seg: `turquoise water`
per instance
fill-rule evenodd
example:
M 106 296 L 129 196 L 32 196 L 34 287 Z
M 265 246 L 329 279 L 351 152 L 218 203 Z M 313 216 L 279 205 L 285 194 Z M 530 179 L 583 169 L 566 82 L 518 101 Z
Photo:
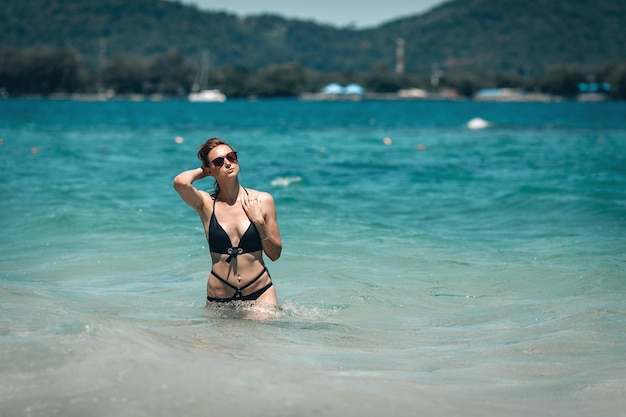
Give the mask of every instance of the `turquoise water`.
M 208 416 L 381 416 L 622 416 L 626 399 L 626 103 L 560 103 L 390 102 L 326 103 L 285 100 L 196 104 L 184 102 L 82 102 L 25 100 L 0 102 L 0 225 L 1 346 L 0 351 L 0 416 Z M 245 311 L 204 308 L 210 257 L 198 218 L 173 190 L 172 179 L 180 171 L 198 166 L 196 147 L 211 135 L 225 138 L 239 151 L 243 185 L 271 192 L 276 201 L 284 248 L 281 260 L 268 262 L 282 306 L 281 314 L 267 321 L 250 320 Z M 470 130 L 465 123 L 478 116 L 491 123 L 486 129 Z

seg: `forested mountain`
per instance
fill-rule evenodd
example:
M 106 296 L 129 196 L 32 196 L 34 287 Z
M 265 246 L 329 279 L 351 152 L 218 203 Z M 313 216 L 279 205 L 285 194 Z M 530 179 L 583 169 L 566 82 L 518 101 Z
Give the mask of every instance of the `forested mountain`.
M 231 67 L 256 68 L 291 62 L 319 71 L 368 71 L 381 66 L 394 67 L 397 37 L 405 40 L 406 72 L 430 72 L 433 67 L 538 73 L 556 65 L 565 65 L 579 69 L 592 70 L 626 59 L 626 1 L 607 0 L 453 0 L 423 14 L 392 21 L 373 29 L 338 28 L 309 21 L 287 19 L 273 15 L 242 17 L 227 13 L 204 11 L 192 6 L 161 0 L 1 0 L 0 7 L 0 47 L 23 49 L 46 47 L 77 50 L 87 64 L 96 67 L 103 56 L 128 55 L 151 57 L 156 54 L 177 50 L 190 61 L 197 61 L 203 51 L 210 51 L 210 63 L 213 68 Z
M 548 66 L 563 65 L 586 69 L 593 69 L 611 62 L 623 61 L 626 57 L 626 2 L 607 0 L 456 0 L 448 3 L 424 15 L 393 22 L 378 29 L 376 37 L 384 34 L 404 37 L 409 40 L 406 47 L 408 56 L 426 56 L 434 62 L 442 62 L 448 66 L 477 67 L 499 71 L 511 69 L 528 69 L 541 72 Z

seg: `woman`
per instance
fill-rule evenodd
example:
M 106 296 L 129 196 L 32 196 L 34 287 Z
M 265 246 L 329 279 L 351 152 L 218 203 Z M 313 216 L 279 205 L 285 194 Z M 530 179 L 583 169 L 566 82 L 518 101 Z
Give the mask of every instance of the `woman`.
M 269 273 L 263 261 L 263 252 L 273 261 L 279 259 L 282 249 L 282 244 L 278 227 L 274 200 L 269 193 L 244 188 L 239 184 L 238 175 L 240 171 L 236 152 L 224 141 L 218 138 L 211 138 L 199 148 L 198 157 L 202 162 L 202 167 L 185 171 L 176 176 L 174 180 L 174 187 L 184 201 L 196 210 L 202 222 L 209 245 L 212 261 L 212 269 L 207 282 L 207 304 L 215 302 L 254 301 L 277 306 L 278 302 L 276 292 Z M 211 194 L 196 188 L 192 183 L 208 176 L 215 177 L 215 191 Z

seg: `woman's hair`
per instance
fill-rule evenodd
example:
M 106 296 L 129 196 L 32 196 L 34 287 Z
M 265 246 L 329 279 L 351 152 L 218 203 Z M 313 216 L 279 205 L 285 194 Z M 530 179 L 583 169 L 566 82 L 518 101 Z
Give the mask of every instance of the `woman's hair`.
M 222 139 L 214 137 L 207 140 L 204 144 L 200 146 L 197 154 L 198 158 L 202 161 L 202 167 L 209 167 L 211 161 L 209 161 L 208 156 L 211 150 L 215 148 L 220 145 L 226 145 L 232 149 L 232 147 Z
M 203 168 L 205 167 L 209 167 L 211 161 L 210 161 L 208 156 L 211 151 L 218 146 L 223 145 L 227 146 L 233 150 L 233 149 L 228 143 L 221 139 L 216 137 L 214 137 L 207 140 L 204 144 L 200 146 L 197 155 L 199 160 L 201 160 Z M 219 184 L 215 180 L 214 189 L 211 194 L 215 199 L 219 191 Z

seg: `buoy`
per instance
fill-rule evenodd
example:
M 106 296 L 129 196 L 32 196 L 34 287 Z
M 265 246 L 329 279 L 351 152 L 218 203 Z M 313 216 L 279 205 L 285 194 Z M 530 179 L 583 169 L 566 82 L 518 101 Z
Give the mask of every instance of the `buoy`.
M 467 122 L 467 127 L 472 130 L 481 129 L 485 128 L 489 126 L 489 124 L 486 120 L 479 118 L 474 118 Z

